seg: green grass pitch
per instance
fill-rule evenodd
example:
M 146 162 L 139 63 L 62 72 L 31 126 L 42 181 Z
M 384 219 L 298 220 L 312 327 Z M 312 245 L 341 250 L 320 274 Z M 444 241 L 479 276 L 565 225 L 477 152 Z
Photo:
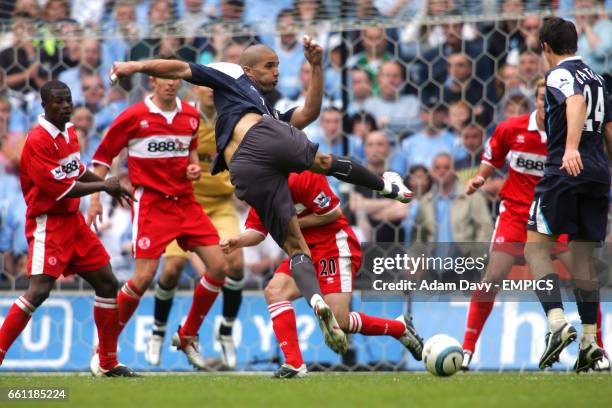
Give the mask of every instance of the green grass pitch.
M 480 373 L 458 374 L 449 378 L 438 378 L 426 373 L 318 373 L 299 380 L 273 380 L 267 374 L 239 375 L 194 374 L 190 375 L 156 375 L 135 379 L 102 379 L 79 375 L 36 376 L 3 374 L 0 378 L 0 388 L 5 395 L 8 388 L 68 388 L 68 402 L 8 402 L 3 395 L 0 407 L 102 407 L 106 408 L 121 407 L 149 408 L 160 407 L 180 408 L 185 407 L 353 407 L 467 407 L 471 408 L 486 407 L 498 408 L 505 407 L 521 408 L 536 407 L 612 407 L 612 374 L 577 375 L 572 373 Z

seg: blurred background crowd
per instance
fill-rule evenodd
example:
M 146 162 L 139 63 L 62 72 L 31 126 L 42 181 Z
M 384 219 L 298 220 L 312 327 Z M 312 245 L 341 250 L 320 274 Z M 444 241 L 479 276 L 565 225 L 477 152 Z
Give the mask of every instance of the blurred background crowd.
M 323 109 L 317 122 L 307 128 L 305 133 L 325 151 L 353 156 L 378 173 L 391 170 L 401 173 L 418 197 L 408 206 L 330 180 L 362 241 L 410 244 L 416 240 L 436 242 L 489 242 L 499 204 L 498 192 L 505 176 L 503 169 L 476 194 L 467 197 L 464 185 L 478 170 L 483 147 L 500 121 L 534 111 L 535 83 L 548 70 L 540 53 L 538 35 L 544 16 L 554 13 L 574 20 L 579 34 L 578 55 L 612 87 L 612 0 L 482 0 L 91 0 L 0 0 L 0 249 L 5 273 L 0 278 L 0 287 L 12 287 L 22 279 L 27 259 L 27 244 L 24 233 L 25 207 L 18 180 L 21 147 L 28 131 L 42 112 L 38 90 L 48 79 L 59 79 L 70 86 L 75 107 L 72 121 L 80 138 L 81 160 L 87 165 L 110 123 L 126 107 L 141 100 L 148 93 L 148 78 L 138 77 L 112 88 L 106 76 L 113 61 L 148 59 L 157 56 L 177 56 L 183 60 L 205 64 L 216 61 L 237 62 L 243 47 L 261 41 L 276 50 L 280 60 L 280 80 L 276 92 L 266 97 L 280 112 L 302 103 L 310 80 L 310 68 L 303 55 L 300 40 L 303 33 L 315 37 L 325 50 L 325 93 Z M 109 202 L 107 216 L 100 234 L 121 280 L 131 275 L 131 211 Z M 246 253 L 247 273 L 255 281 L 278 262 L 280 251 L 272 241 L 267 241 Z M 182 98 L 194 101 L 190 87 L 183 85 Z M 125 177 L 125 167 L 119 163 L 114 172 Z M 248 208 L 240 204 L 243 218 Z

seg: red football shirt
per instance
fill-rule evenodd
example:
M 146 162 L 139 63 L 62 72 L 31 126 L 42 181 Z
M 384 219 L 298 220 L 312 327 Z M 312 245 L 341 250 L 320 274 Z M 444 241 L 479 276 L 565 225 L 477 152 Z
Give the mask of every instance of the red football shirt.
M 538 130 L 536 122 L 536 112 L 512 118 L 498 124 L 493 135 L 486 144 L 481 161 L 497 168 L 502 168 L 507 158 L 509 165 L 508 176 L 500 192 L 501 198 L 529 207 L 533 198 L 535 186 L 544 174 L 544 166 L 547 154 L 546 144 L 547 140 L 546 133 Z
M 329 213 L 340 206 L 340 201 L 331 189 L 325 176 L 308 171 L 300 173 L 291 173 L 288 180 L 290 190 L 298 218 L 313 214 L 321 216 Z M 331 223 L 322 226 L 303 229 L 302 232 L 306 242 L 309 246 L 322 243 L 323 242 L 336 241 L 335 235 L 341 230 L 349 226 L 348 219 L 343 215 Z M 246 229 L 251 229 L 267 236 L 267 230 L 254 210 L 251 208 L 245 223 Z
M 80 151 L 76 131 L 71 123 L 66 124 L 65 130 L 61 131 L 47 121 L 42 114 L 39 118 L 39 125 L 34 127 L 28 134 L 25 141 L 20 161 L 20 181 L 27 207 L 26 217 L 31 218 L 44 214 L 62 214 L 79 211 L 80 198 L 65 198 L 66 194 L 74 187 L 77 179 L 83 175 L 86 169 L 80 160 Z
M 93 162 L 109 167 L 113 159 L 126 147 L 128 154 L 128 173 L 134 187 L 140 186 L 166 194 L 179 196 L 193 193 L 192 181 L 186 178 L 186 169 L 189 163 L 189 152 L 197 148 L 196 134 L 199 124 L 199 113 L 194 107 L 177 99 L 177 110 L 170 112 L 163 112 L 154 104 L 149 96 L 145 100 L 130 107 L 120 114 L 112 124 L 93 157 Z

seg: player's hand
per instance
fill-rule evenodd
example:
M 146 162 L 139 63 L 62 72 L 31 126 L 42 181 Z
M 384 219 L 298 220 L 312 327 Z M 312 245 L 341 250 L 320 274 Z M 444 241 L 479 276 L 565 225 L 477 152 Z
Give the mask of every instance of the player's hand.
M 227 255 L 228 255 L 238 248 L 239 241 L 238 237 L 229 237 L 231 238 L 222 239 L 219 244 L 222 251 Z
M 99 231 L 98 223 L 103 224 L 103 209 L 99 199 L 95 199 L 91 198 L 86 221 L 88 226 L 92 226 L 93 225 L 96 232 Z
M 478 189 L 484 185 L 485 181 L 485 179 L 481 176 L 476 176 L 468 181 L 466 192 L 467 195 L 470 195 L 477 191 Z
M 113 86 L 117 80 L 121 79 L 126 78 L 137 72 L 138 72 L 138 63 L 134 61 L 130 61 L 126 62 L 114 62 L 112 67 L 109 73 L 109 78 Z
M 119 178 L 115 177 L 111 177 L 105 180 L 105 191 L 110 195 L 117 199 L 121 206 L 130 206 L 132 201 L 136 201 L 133 196 L 131 192 L 120 184 Z
M 199 164 L 192 163 L 187 166 L 186 175 L 187 179 L 192 180 L 198 180 L 201 176 L 201 168 Z
M 323 54 L 323 50 L 321 46 L 313 39 L 306 35 L 304 35 L 302 39 L 304 50 L 304 55 L 308 62 L 313 66 L 318 65 L 322 65 Z
M 562 159 L 562 165 L 559 169 L 567 171 L 568 174 L 572 176 L 576 176 L 580 174 L 584 167 L 582 163 L 580 154 L 577 149 L 566 149 L 564 155 Z

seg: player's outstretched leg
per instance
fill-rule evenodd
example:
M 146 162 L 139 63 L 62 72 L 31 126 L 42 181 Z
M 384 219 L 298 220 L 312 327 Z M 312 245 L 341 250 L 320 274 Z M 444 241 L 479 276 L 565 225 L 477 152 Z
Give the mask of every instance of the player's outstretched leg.
M 221 346 L 222 352 L 222 362 L 225 367 L 232 369 L 236 368 L 237 360 L 236 351 L 233 336 L 233 329 L 234 323 L 237 317 L 242 300 L 242 291 L 244 287 L 243 262 L 242 251 L 236 251 L 226 257 L 229 265 L 228 274 L 222 289 L 223 295 L 222 320 L 220 325 L 216 334 L 216 338 Z
M 30 320 L 32 314 L 44 301 L 48 296 L 55 282 L 55 278 L 47 275 L 36 275 L 30 277 L 28 289 L 25 294 L 18 298 L 13 304 L 9 310 L 0 329 L 0 365 L 2 365 L 4 358 L 10 347 L 23 330 Z
M 342 330 L 348 333 L 358 333 L 368 336 L 383 336 L 388 335 L 398 340 L 412 355 L 418 361 L 422 360 L 423 341 L 422 337 L 418 335 L 410 319 L 403 314 L 393 320 L 367 315 L 361 312 L 350 312 L 350 306 L 351 292 L 345 292 L 341 293 L 329 293 L 325 295 L 325 300 L 330 306 L 338 318 L 339 323 Z
M 407 204 L 412 198 L 413 194 L 404 184 L 401 176 L 394 172 L 385 172 L 382 177 L 374 173 L 351 158 L 345 157 L 340 157 L 328 154 L 317 152 L 312 167 L 309 169 L 314 172 L 334 177 L 341 181 L 366 187 L 372 190 L 380 193 L 383 197 L 394 199 Z
M 554 268 L 551 258 L 552 247 L 557 237 L 548 236 L 529 230 L 525 251 L 525 257 L 536 282 L 536 294 L 548 318 L 550 330 L 545 339 L 545 349 L 539 363 L 539 368 L 544 369 L 551 366 L 554 362 L 558 361 L 560 353 L 572 342 L 577 338 L 576 329 L 566 320 L 561 299 L 560 282 L 559 277 Z
M 291 301 L 297 298 L 301 295 L 293 279 L 288 275 L 281 273 L 276 273 L 264 290 L 264 294 L 272 321 L 275 335 L 285 358 L 285 362 L 275 371 L 274 377 L 284 379 L 306 377 L 307 371 L 299 346 L 295 313 Z
M 158 281 L 155 286 L 154 311 L 154 323 L 152 332 L 146 346 L 145 355 L 145 360 L 151 365 L 158 366 L 161 362 L 161 357 L 164 340 L 166 332 L 168 319 L 172 306 L 174 296 L 178 282 L 186 261 L 186 257 L 176 256 L 165 256 L 163 269 Z

